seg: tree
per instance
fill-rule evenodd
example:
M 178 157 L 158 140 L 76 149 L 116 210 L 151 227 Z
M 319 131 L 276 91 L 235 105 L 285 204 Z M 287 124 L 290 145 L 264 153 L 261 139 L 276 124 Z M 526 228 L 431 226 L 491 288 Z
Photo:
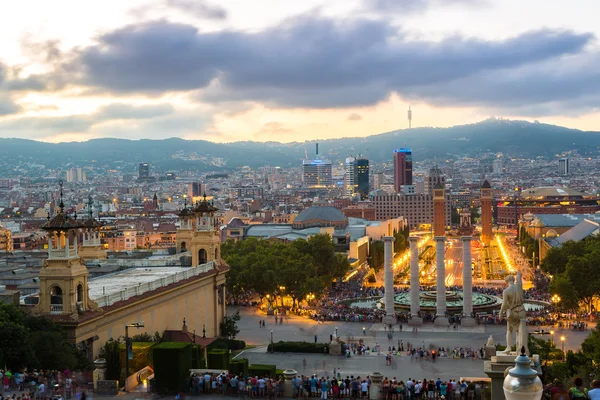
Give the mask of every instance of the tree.
M 107 363 L 106 366 L 106 380 L 121 380 L 121 362 L 120 355 L 121 355 L 119 346 L 121 342 L 120 338 L 114 339 L 110 338 L 101 349 L 100 357 L 105 359 Z
M 230 316 L 226 315 L 224 317 L 220 324 L 220 336 L 230 339 L 234 339 L 240 331 L 237 324 L 241 318 L 238 310 L 236 313 Z
M 377 272 L 383 267 L 384 261 L 384 243 L 381 241 L 371 241 L 370 246 L 368 261 L 369 265 Z
M 549 293 L 558 295 L 561 299 L 557 306 L 563 310 L 577 310 L 579 301 L 579 298 L 572 283 L 569 278 L 561 274 L 553 277 L 549 285 Z
M 569 254 L 563 248 L 559 247 L 552 247 L 547 253 L 540 265 L 541 270 L 548 274 L 552 275 L 556 275 L 564 273 L 569 258 Z
M 600 274 L 597 273 L 597 266 L 600 265 L 600 251 L 595 251 L 584 256 L 578 256 L 570 258 L 564 275 L 571 283 L 579 301 L 583 302 L 587 307 L 588 311 L 591 310 L 592 301 L 595 295 L 600 292 Z

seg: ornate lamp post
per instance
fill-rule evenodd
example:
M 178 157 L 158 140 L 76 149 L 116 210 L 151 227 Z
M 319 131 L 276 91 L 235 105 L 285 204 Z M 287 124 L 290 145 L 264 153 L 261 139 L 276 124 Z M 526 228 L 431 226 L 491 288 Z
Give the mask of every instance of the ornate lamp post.
M 521 350 L 521 355 L 516 358 L 514 368 L 510 369 L 504 380 L 503 388 L 506 399 L 511 400 L 525 399 L 530 400 L 537 400 L 541 399 L 543 391 L 543 384 L 537 374 L 537 371 L 531 368 L 531 361 L 525 353 L 525 346 Z
M 563 334 L 560 338 L 561 344 L 561 349 L 563 353 L 563 361 L 565 360 L 564 345 L 565 339 L 566 339 L 564 335 Z

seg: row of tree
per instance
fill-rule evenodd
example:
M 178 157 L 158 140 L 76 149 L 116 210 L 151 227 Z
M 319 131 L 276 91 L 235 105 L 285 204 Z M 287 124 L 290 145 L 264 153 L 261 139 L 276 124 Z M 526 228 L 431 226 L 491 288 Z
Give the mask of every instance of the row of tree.
M 34 369 L 50 369 L 63 370 L 67 368 L 74 370 L 87 368 L 89 364 L 86 353 L 67 342 L 66 335 L 62 328 L 48 318 L 29 315 L 12 304 L 2 304 L 0 308 L 0 366 L 13 370 L 19 370 L 23 368 Z
M 376 241 L 374 240 L 370 242 L 369 255 L 368 261 L 370 266 L 376 271 L 378 271 L 383 267 L 384 261 L 384 245 L 383 241 Z M 399 232 L 394 229 L 394 242 L 393 249 L 394 253 L 401 253 L 407 250 L 409 246 L 408 242 L 409 230 L 407 225 L 406 228 Z
M 310 294 L 317 296 L 334 280 L 339 280 L 349 271 L 349 263 L 345 255 L 335 253 L 334 245 L 330 236 L 320 234 L 311 237 L 307 240 L 299 239 L 292 241 L 274 241 L 251 238 L 237 242 L 229 241 L 223 244 L 221 248 L 223 257 L 230 267 L 227 279 L 227 288 L 234 297 L 250 290 L 255 292 L 262 300 L 266 298 L 270 303 L 283 296 L 290 296 L 295 304 Z
M 580 304 L 584 304 L 589 312 L 591 310 L 594 297 L 600 294 L 600 276 L 597 269 L 600 264 L 600 237 L 591 236 L 584 240 L 576 242 L 568 240 L 559 247 L 550 248 L 540 266 L 543 271 L 552 276 L 549 287 L 550 293 L 559 295 L 561 300 L 558 306 L 564 310 L 577 310 Z

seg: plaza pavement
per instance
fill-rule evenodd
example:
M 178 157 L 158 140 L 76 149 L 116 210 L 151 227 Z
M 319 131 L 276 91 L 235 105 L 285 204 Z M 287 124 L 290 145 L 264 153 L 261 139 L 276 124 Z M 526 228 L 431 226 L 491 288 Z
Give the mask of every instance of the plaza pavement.
M 407 356 L 394 357 L 395 363 L 393 367 L 385 366 L 385 356 L 370 355 L 346 357 L 315 354 L 283 353 L 266 353 L 266 346 L 270 341 L 271 329 L 274 341 L 301 341 L 314 342 L 315 334 L 319 343 L 329 342 L 330 335 L 334 334 L 336 327 L 341 340 L 347 342 L 354 340 L 363 339 L 367 346 L 372 347 L 378 343 L 384 350 L 391 346 L 397 346 L 401 339 L 405 346 L 409 343 L 417 347 L 436 348 L 443 347 L 450 350 L 456 347 L 469 347 L 477 349 L 485 345 L 490 335 L 494 338 L 495 343 L 506 343 L 506 327 L 499 325 L 480 325 L 470 328 L 458 326 L 457 331 L 452 328 L 438 327 L 426 323 L 415 332 L 405 324 L 400 332 L 396 326 L 391 342 L 387 337 L 388 332 L 381 323 L 331 322 L 319 323 L 306 317 L 292 316 L 285 317 L 282 323 L 275 324 L 275 316 L 267 316 L 253 308 L 239 307 L 228 307 L 229 314 L 239 310 L 242 317 L 238 325 L 240 332 L 236 337 L 258 347 L 243 352 L 239 357 L 249 358 L 250 364 L 274 364 L 280 369 L 294 369 L 301 374 L 333 375 L 333 367 L 342 369 L 342 375 L 365 375 L 376 371 L 388 376 L 395 376 L 399 379 L 414 378 L 427 378 L 458 379 L 462 377 L 485 377 L 482 360 L 439 358 L 434 361 L 416 361 Z M 554 339 L 560 349 L 560 336 L 565 335 L 565 350 L 577 350 L 590 331 L 574 332 L 567 329 L 555 329 Z M 259 328 L 259 320 L 266 320 L 266 328 Z M 550 335 L 540 336 L 550 341 Z M 531 332 L 538 327 L 529 327 Z M 548 332 L 551 327 L 544 327 Z

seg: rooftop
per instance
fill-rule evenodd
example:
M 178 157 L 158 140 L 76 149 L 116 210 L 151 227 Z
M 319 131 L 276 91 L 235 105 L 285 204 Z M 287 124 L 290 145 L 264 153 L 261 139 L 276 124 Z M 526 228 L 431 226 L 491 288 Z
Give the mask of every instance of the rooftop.
M 320 220 L 342 222 L 346 221 L 346 216 L 338 209 L 334 207 L 330 206 L 319 206 L 315 207 L 310 207 L 305 209 L 295 218 L 294 223 L 303 222 L 316 219 Z
M 526 189 L 521 192 L 521 197 L 526 198 L 553 197 L 583 197 L 584 193 L 578 191 L 573 189 L 562 187 L 536 187 L 534 188 Z
M 532 222 L 535 223 L 538 221 L 542 223 L 544 227 L 573 227 L 577 225 L 581 222 L 586 219 L 593 221 L 600 222 L 600 214 L 535 214 Z

